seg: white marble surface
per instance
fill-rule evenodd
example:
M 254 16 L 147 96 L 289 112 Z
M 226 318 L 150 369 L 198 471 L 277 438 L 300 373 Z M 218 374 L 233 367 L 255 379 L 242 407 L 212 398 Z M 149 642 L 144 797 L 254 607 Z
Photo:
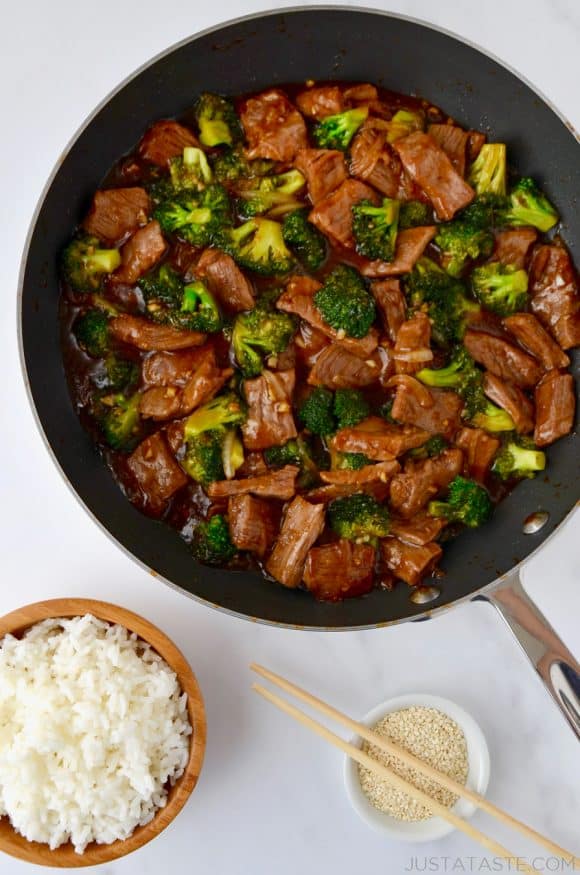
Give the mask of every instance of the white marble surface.
M 22 0 L 4 5 L 0 35 L 0 76 L 3 120 L 0 141 L 2 240 L 0 276 L 4 306 L 0 329 L 1 484 L 0 539 L 2 560 L 0 606 L 2 613 L 33 600 L 63 595 L 96 596 L 118 602 L 151 618 L 177 640 L 197 672 L 206 699 L 209 734 L 206 762 L 197 790 L 179 819 L 149 847 L 101 870 L 108 875 L 156 875 L 160 871 L 265 875 L 330 872 L 345 875 L 365 869 L 397 875 L 411 868 L 413 855 L 425 871 L 425 855 L 434 871 L 493 871 L 473 844 L 457 833 L 435 844 L 415 848 L 391 842 L 369 831 L 350 810 L 342 789 L 340 756 L 251 694 L 248 662 L 256 659 L 298 680 L 356 716 L 388 696 L 415 690 L 442 694 L 458 701 L 474 714 L 487 734 L 492 756 L 491 798 L 580 854 L 580 749 L 500 620 L 484 605 L 468 604 L 432 622 L 361 633 L 320 634 L 286 631 L 252 624 L 212 611 L 169 590 L 126 558 L 81 511 L 50 460 L 33 423 L 20 376 L 15 337 L 15 292 L 19 259 L 31 213 L 45 179 L 72 132 L 110 89 L 148 58 L 188 34 L 227 19 L 272 5 L 268 0 L 214 0 L 206 5 L 178 0 L 165 4 L 144 0 L 137 3 Z M 573 0 L 485 0 L 485 16 L 459 0 L 391 0 L 390 10 L 429 20 L 482 45 L 530 78 L 580 128 L 578 99 L 580 8 Z M 580 518 L 578 514 L 525 569 L 525 584 L 570 647 L 580 651 L 578 545 Z M 503 840 L 515 853 L 531 856 L 538 850 L 477 814 L 474 822 Z M 0 874 L 11 875 L 34 871 L 31 867 L 2 856 Z

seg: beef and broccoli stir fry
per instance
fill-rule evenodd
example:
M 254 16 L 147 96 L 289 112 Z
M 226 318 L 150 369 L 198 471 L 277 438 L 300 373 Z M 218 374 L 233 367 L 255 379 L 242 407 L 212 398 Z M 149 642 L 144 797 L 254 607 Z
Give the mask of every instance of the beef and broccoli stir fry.
M 274 583 L 306 589 L 317 599 L 340 600 L 403 581 L 412 587 L 438 570 L 444 539 L 489 520 L 496 502 L 522 478 L 535 477 L 546 468 L 545 448 L 573 429 L 575 393 L 566 351 L 580 344 L 580 297 L 571 256 L 555 234 L 558 211 L 534 180 L 510 175 L 505 145 L 459 125 L 427 102 L 360 84 L 306 84 L 234 99 L 203 93 L 183 120 L 159 120 L 148 129 L 133 153 L 121 159 L 94 196 L 89 212 L 62 256 L 62 310 L 65 365 L 75 402 L 130 501 L 179 530 L 199 562 L 230 568 L 256 566 Z

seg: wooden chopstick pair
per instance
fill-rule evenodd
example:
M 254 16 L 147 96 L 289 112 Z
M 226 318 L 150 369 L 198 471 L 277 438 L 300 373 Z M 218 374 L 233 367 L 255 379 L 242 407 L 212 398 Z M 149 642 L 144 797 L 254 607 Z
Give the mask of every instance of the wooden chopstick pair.
M 512 827 L 525 837 L 534 840 L 552 854 L 563 859 L 575 869 L 580 868 L 580 861 L 572 854 L 545 836 L 507 813 L 479 794 L 454 780 L 366 726 L 355 721 L 343 713 L 284 678 L 262 666 L 252 663 L 250 669 L 316 710 L 346 727 L 355 734 L 397 758 L 458 796 L 465 798 L 503 823 Z M 254 690 L 283 711 L 344 752 L 354 760 L 427 807 L 499 857 L 509 860 L 516 859 L 514 854 L 446 807 L 414 786 L 358 748 L 337 735 L 293 705 L 259 684 L 253 684 Z M 532 868 L 520 861 L 518 871 L 533 872 Z

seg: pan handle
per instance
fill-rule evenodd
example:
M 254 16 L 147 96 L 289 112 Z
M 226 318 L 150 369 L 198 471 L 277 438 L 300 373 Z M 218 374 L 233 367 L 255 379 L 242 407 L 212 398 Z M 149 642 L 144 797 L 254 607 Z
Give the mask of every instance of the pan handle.
M 499 584 L 490 592 L 476 597 L 476 600 L 485 600 L 493 605 L 514 634 L 544 683 L 547 690 L 556 702 L 576 735 L 580 740 L 580 666 L 523 588 L 520 577 L 519 570 L 515 569 L 503 578 Z

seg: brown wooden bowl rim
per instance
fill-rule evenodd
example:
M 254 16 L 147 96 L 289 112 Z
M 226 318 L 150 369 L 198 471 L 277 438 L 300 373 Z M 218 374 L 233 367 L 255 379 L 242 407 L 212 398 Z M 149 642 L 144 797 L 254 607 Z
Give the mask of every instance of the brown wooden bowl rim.
M 16 858 L 39 865 L 57 867 L 85 867 L 113 861 L 143 846 L 162 832 L 181 810 L 196 785 L 202 766 L 206 742 L 206 723 L 203 699 L 196 677 L 182 653 L 167 635 L 143 617 L 123 607 L 97 600 L 81 598 L 61 598 L 32 603 L 0 617 L 0 640 L 8 633 L 19 635 L 34 624 L 49 618 L 70 617 L 92 614 L 99 619 L 122 625 L 151 645 L 165 660 L 176 673 L 181 687 L 188 697 L 187 708 L 193 732 L 188 762 L 183 774 L 169 791 L 166 806 L 158 810 L 152 820 L 144 826 L 138 826 L 128 838 L 107 844 L 90 843 L 82 855 L 76 853 L 70 841 L 51 851 L 47 844 L 29 841 L 14 830 L 8 817 L 0 817 L 0 850 Z

